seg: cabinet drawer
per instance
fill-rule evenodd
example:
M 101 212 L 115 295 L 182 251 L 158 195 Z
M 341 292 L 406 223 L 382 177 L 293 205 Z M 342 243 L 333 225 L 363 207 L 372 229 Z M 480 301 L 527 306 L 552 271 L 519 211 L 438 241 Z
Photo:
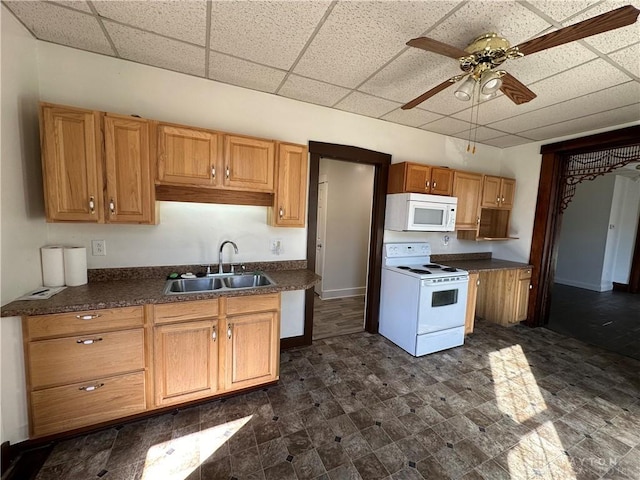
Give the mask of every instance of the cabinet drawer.
M 191 301 L 156 305 L 153 306 L 154 312 L 153 316 L 155 324 L 172 323 L 197 319 L 217 317 L 219 309 L 218 300 Z
M 30 371 L 31 388 L 38 388 L 49 385 L 56 385 L 144 369 L 144 337 L 143 328 L 137 329 L 70 337 L 32 342 L 28 344 Z
M 32 435 L 36 437 L 51 434 L 122 417 L 144 411 L 145 407 L 145 384 L 143 371 L 130 374 L 97 379 L 89 382 L 80 383 L 31 392 L 32 423 Z
M 117 330 L 130 327 L 143 327 L 143 306 L 131 307 L 75 312 L 27 317 L 25 322 L 27 338 L 31 340 L 39 338 L 56 337 Z
M 227 315 L 274 310 L 280 310 L 280 293 L 274 294 L 236 297 L 230 297 L 226 299 L 226 311 Z
M 519 272 L 519 277 L 520 279 L 524 279 L 531 278 L 532 274 L 532 270 L 531 268 L 527 268 L 525 269 L 521 269 Z

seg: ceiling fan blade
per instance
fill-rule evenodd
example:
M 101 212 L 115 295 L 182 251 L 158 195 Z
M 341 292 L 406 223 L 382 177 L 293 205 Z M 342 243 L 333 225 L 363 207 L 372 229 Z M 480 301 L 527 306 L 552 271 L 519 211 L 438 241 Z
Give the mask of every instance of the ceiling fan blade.
M 537 96 L 536 94 L 513 76 L 506 72 L 502 79 L 502 85 L 500 89 L 508 98 L 518 105 L 529 102 Z
M 454 83 L 455 83 L 461 78 L 465 76 L 460 75 L 451 78 L 445 81 L 414 99 L 401 107 L 401 109 L 406 110 L 411 109 L 415 107 L 429 98 L 435 95 L 441 91 L 445 89 Z
M 430 38 L 424 37 L 418 37 L 407 42 L 407 45 L 453 58 L 458 59 L 458 58 L 470 55 L 465 51 Z
M 518 50 L 525 55 L 529 55 L 544 50 L 615 29 L 633 24 L 637 20 L 640 10 L 630 5 L 628 5 L 566 27 L 523 43 L 517 46 Z

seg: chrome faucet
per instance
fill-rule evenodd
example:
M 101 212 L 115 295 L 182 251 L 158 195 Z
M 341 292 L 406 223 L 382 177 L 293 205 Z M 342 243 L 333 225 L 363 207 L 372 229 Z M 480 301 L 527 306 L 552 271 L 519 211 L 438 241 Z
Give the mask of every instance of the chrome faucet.
M 235 253 L 237 254 L 238 252 L 238 248 L 236 244 L 232 241 L 227 240 L 222 242 L 219 249 L 219 262 L 218 273 L 220 274 L 224 273 L 223 270 L 223 247 L 227 244 L 231 244 L 234 248 Z

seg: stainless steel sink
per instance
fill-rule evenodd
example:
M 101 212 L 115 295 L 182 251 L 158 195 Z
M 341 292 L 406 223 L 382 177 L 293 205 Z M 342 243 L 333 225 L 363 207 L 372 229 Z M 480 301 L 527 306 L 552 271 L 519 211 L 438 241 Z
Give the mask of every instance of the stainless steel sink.
M 215 275 L 209 277 L 167 280 L 163 294 L 183 294 L 242 289 L 265 287 L 275 285 L 274 281 L 266 275 L 261 273 L 237 274 L 239 275 L 227 274 Z
M 263 274 L 245 274 L 241 275 L 237 275 L 226 277 L 223 280 L 226 287 L 231 289 L 246 288 L 253 288 L 263 286 L 268 286 L 273 284 L 270 278 L 269 278 Z

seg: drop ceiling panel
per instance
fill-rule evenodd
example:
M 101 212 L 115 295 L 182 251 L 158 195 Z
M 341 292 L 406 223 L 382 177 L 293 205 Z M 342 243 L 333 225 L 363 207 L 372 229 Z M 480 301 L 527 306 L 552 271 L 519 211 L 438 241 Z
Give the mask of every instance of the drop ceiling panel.
M 206 1 L 202 0 L 174 1 L 152 0 L 136 1 L 93 1 L 94 6 L 101 16 L 142 29 L 157 33 L 203 46 L 205 45 L 206 33 Z M 168 17 L 172 21 L 167 21 Z
M 522 135 L 537 140 L 541 140 L 603 128 L 609 127 L 635 121 L 640 117 L 640 103 L 636 104 L 572 120 L 527 131 L 521 133 Z
M 211 38 L 210 49 L 248 59 L 260 63 L 284 69 L 290 69 L 332 2 L 315 0 L 310 2 L 296 1 L 249 2 L 245 1 L 212 1 L 211 28 Z
M 169 39 L 150 33 L 105 20 L 104 24 L 121 57 L 141 63 L 193 75 L 204 76 L 205 70 L 205 49 L 179 41 Z
M 444 117 L 443 116 L 417 108 L 409 110 L 404 110 L 398 109 L 391 112 L 383 117 L 381 118 L 384 120 L 409 126 L 417 127 L 434 121 Z
M 210 52 L 209 63 L 209 78 L 215 80 L 247 88 L 271 93 L 275 93 L 285 77 L 286 72 L 215 52 Z
M 353 92 L 335 105 L 335 108 L 371 117 L 377 118 L 382 116 L 401 106 L 400 103 L 394 102 L 358 92 Z
M 115 55 L 96 18 L 67 8 L 44 2 L 18 1 L 20 2 L 4 2 L 11 10 L 37 38 L 56 43 L 93 52 L 109 55 Z
M 550 120 L 555 123 L 564 121 L 636 103 L 640 100 L 640 83 L 631 81 L 626 83 L 557 104 L 505 120 L 489 124 L 489 126 L 511 133 L 516 133 L 550 124 Z
M 89 6 L 86 1 L 80 0 L 69 0 L 67 1 L 57 1 L 52 3 L 54 3 L 88 13 L 94 13 Z
M 279 95 L 315 104 L 327 106 L 332 106 L 348 94 L 349 90 L 344 88 L 296 75 L 290 75 L 287 79 L 282 87 L 278 92 Z
M 414 48 L 410 48 L 394 60 L 361 86 L 359 90 L 400 102 L 404 104 L 446 80 L 461 73 L 457 61 L 446 57 Z M 422 106 L 437 113 L 447 114 L 455 112 L 456 105 L 451 105 L 451 102 L 440 102 L 434 106 L 430 100 Z M 437 95 L 453 95 L 453 88 Z M 458 110 L 465 107 L 461 105 Z
M 439 133 L 446 135 L 452 135 L 459 132 L 469 129 L 469 122 L 465 122 L 454 118 L 448 117 L 443 118 L 427 124 L 421 127 L 423 129 L 434 132 Z
M 629 26 L 620 28 L 613 31 L 592 36 L 583 40 L 603 53 L 609 53 L 613 51 L 618 50 L 626 46 L 637 42 L 640 37 L 640 24 L 637 22 Z M 606 0 L 583 13 L 572 18 L 568 21 L 563 23 L 564 26 L 570 25 L 607 12 L 626 5 L 632 5 L 637 8 L 640 8 L 640 0 L 626 0 L 618 1 Z
M 507 148 L 528 143 L 531 143 L 531 139 L 513 135 L 508 135 L 499 137 L 487 140 L 482 143 L 500 148 Z
M 468 130 L 468 129 L 453 135 L 459 138 L 468 139 L 469 137 L 473 141 L 474 139 L 479 142 L 483 142 L 486 140 L 498 137 L 504 136 L 505 132 L 490 128 L 481 126 L 479 128 L 475 129 Z M 467 128 L 470 126 L 467 124 Z
M 547 22 L 519 3 L 514 1 L 492 0 L 494 1 L 473 1 L 466 4 L 433 30 L 429 32 L 428 36 L 457 47 L 462 48 L 479 36 L 489 32 L 495 32 L 507 39 L 514 45 L 526 40 L 550 26 Z
M 295 68 L 296 73 L 346 87 L 355 87 L 403 50 L 407 41 L 420 35 L 450 10 L 457 2 L 444 1 L 432 2 L 399 1 L 390 2 L 347 1 L 337 3 Z
M 557 0 L 528 0 L 527 3 L 543 12 L 554 20 L 560 22 L 600 2 L 602 0 L 573 0 L 569 1 Z
M 622 49 L 610 54 L 610 58 L 634 75 L 640 80 L 640 43 L 637 43 L 629 48 Z

